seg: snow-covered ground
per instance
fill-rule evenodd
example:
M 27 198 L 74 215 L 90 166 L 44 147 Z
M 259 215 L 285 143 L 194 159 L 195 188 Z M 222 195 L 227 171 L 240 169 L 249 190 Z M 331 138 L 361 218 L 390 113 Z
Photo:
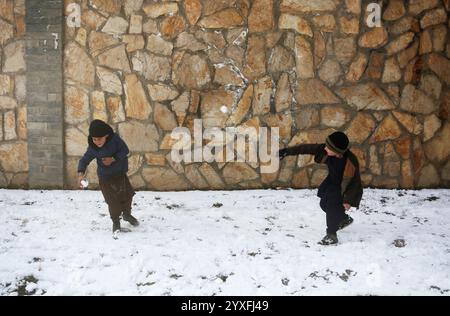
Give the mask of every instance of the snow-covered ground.
M 34 294 L 59 295 L 450 295 L 450 190 L 399 191 L 395 190 L 366 190 L 361 209 L 350 212 L 355 220 L 354 224 L 339 233 L 340 245 L 325 247 L 316 244 L 325 232 L 325 217 L 319 206 L 316 191 L 304 190 L 160 193 L 162 192 L 138 192 L 135 198 L 134 214 L 142 223 L 130 233 L 122 233 L 117 241 L 112 238 L 111 223 L 101 193 L 97 191 L 30 191 L 0 190 L 0 295 Z

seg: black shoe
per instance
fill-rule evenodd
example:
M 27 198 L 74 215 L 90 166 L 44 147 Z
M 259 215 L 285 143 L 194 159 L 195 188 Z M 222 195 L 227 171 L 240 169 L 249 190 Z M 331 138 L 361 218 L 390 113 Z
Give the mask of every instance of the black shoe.
M 114 220 L 113 222 L 113 226 L 112 230 L 113 234 L 117 232 L 120 232 L 121 228 L 120 224 L 120 220 Z
M 326 246 L 329 245 L 333 245 L 338 243 L 338 239 L 336 234 L 327 234 L 318 244 Z
M 341 230 L 345 228 L 353 223 L 353 218 L 347 215 L 346 214 L 346 218 L 340 222 L 338 226 L 338 230 Z
M 133 226 L 137 226 L 139 225 L 139 221 L 134 217 L 130 214 L 131 215 L 125 215 L 124 213 L 123 217 L 123 221 L 124 220 L 128 222 Z

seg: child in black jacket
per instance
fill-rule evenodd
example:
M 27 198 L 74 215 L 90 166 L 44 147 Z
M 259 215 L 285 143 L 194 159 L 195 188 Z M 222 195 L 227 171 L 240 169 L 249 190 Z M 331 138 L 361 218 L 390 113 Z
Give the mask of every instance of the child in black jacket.
M 123 219 L 134 226 L 140 225 L 138 220 L 131 215 L 132 199 L 135 193 L 131 185 L 127 176 L 128 168 L 128 158 L 129 150 L 126 144 L 113 130 L 109 125 L 100 120 L 93 120 L 89 126 L 88 147 L 86 152 L 79 162 L 78 169 L 78 174 L 80 187 L 83 187 L 81 182 L 85 176 L 86 169 L 90 162 L 95 158 L 98 166 L 97 170 L 100 188 L 107 204 L 108 204 L 110 216 L 113 222 L 113 235 L 121 230 L 120 223 L 120 216 L 123 215 Z
M 327 164 L 329 174 L 321 184 L 318 191 L 318 196 L 321 198 L 320 205 L 322 209 L 326 214 L 327 230 L 326 236 L 318 243 L 322 245 L 329 245 L 338 243 L 337 231 L 346 227 L 352 223 L 353 219 L 344 212 L 352 207 L 359 207 L 363 192 L 359 170 L 359 164 L 357 158 L 349 149 L 349 141 L 347 136 L 341 132 L 335 132 L 327 137 L 325 144 L 306 144 L 279 150 L 279 156 L 282 160 L 285 156 L 292 155 L 307 154 L 314 155 L 314 159 L 316 163 L 323 163 Z

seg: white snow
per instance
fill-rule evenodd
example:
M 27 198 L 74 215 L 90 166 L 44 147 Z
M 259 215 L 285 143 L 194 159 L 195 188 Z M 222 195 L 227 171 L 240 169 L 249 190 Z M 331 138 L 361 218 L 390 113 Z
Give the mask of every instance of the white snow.
M 134 199 L 134 214 L 141 222 L 140 226 L 114 240 L 111 232 L 112 224 L 100 191 L 38 191 L 0 190 L 0 295 L 34 294 L 41 295 L 308 295 L 450 295 L 450 190 L 367 190 L 360 209 L 351 211 L 355 223 L 339 233 L 340 245 L 325 247 L 316 244 L 325 232 L 325 214 L 319 209 L 319 201 L 314 190 L 290 190 L 195 192 L 138 192 Z M 403 239 L 407 244 L 400 249 L 394 245 L 394 240 Z M 124 222 L 123 227 L 132 227 Z

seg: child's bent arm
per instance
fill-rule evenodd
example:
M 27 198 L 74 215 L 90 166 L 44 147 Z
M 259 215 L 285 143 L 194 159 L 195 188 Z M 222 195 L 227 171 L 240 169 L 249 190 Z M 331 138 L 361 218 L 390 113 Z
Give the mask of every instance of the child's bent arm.
M 87 168 L 90 163 L 95 157 L 91 152 L 89 148 L 84 155 L 80 160 L 78 165 L 78 169 L 77 171 L 84 174 L 85 173 Z

